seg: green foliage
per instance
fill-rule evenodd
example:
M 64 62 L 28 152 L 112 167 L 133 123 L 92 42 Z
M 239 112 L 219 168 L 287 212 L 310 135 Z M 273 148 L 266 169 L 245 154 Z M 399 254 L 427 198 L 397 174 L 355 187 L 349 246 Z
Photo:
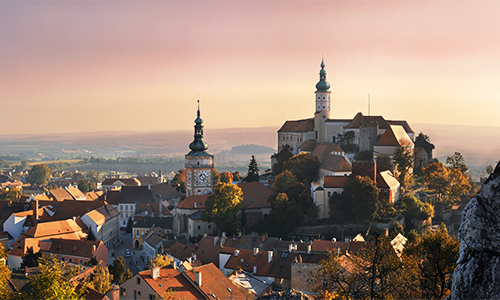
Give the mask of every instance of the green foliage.
M 356 152 L 358 151 L 358 147 L 352 143 L 355 137 L 355 133 L 352 131 L 348 131 L 343 134 L 338 134 L 336 138 L 336 142 L 339 147 L 346 152 Z
M 387 155 L 378 155 L 376 161 L 377 170 L 377 174 L 383 171 L 390 170 L 392 169 L 392 166 L 390 157 Z
M 245 179 L 246 182 L 258 182 L 260 178 L 258 164 L 253 154 L 252 157 L 248 166 L 248 173 L 246 178 Z
M 401 208 L 403 214 L 410 219 L 426 220 L 434 216 L 434 209 L 431 204 L 422 202 L 412 195 L 406 193 L 402 198 L 400 202 Z
M 22 258 L 21 268 L 28 267 L 37 267 L 39 264 L 39 260 L 42 256 L 42 254 L 40 252 L 34 253 L 33 247 L 29 247 L 26 253 Z
M 354 160 L 372 160 L 373 158 L 373 152 L 368 150 L 366 150 L 358 153 L 354 156 Z
M 292 151 L 293 151 L 292 147 L 289 145 L 284 145 L 280 150 L 278 153 L 272 155 L 271 158 L 277 160 L 275 161 L 277 162 L 272 165 L 272 171 L 274 176 L 276 176 L 283 172 L 283 165 L 285 161 L 292 157 L 293 157 Z
M 88 192 L 91 189 L 90 184 L 88 180 L 83 179 L 83 181 L 82 179 L 78 185 L 78 189 L 84 193 Z
M 381 204 L 378 199 L 379 192 L 375 183 L 369 177 L 355 176 L 350 178 L 344 187 L 344 193 L 341 195 L 335 195 L 331 197 L 330 206 L 335 209 L 332 213 L 333 218 L 341 222 L 356 223 L 365 223 L 373 221 L 378 212 L 381 207 Z
M 22 191 L 23 190 L 14 188 L 15 189 L 5 190 L 0 190 L 0 200 L 7 201 L 11 201 L 16 202 L 20 201 L 22 195 Z
M 311 183 L 318 178 L 319 172 L 319 161 L 317 157 L 309 153 L 301 153 L 294 156 L 285 161 L 283 165 L 283 170 L 291 171 L 298 181 L 309 187 Z
M 202 220 L 206 222 L 214 222 L 219 230 L 230 235 L 237 232 L 241 227 L 241 220 L 239 213 L 243 205 L 242 190 L 236 185 L 221 182 L 214 187 L 214 194 L 209 195 L 205 203 L 205 209 L 202 214 Z
M 30 289 L 29 298 L 34 299 L 53 300 L 51 299 L 80 299 L 86 290 L 86 285 L 77 291 L 77 285 L 69 280 L 78 274 L 78 269 L 56 259 L 54 255 L 47 257 L 41 257 L 39 260 L 40 273 L 29 276 Z
M 87 235 L 86 240 L 94 241 L 97 240 L 97 239 L 93 231 L 91 226 L 89 226 L 89 230 Z
M 133 276 L 129 269 L 127 267 L 124 258 L 121 256 L 119 257 L 112 262 L 114 263 L 107 268 L 109 268 L 109 272 L 113 277 L 113 283 L 115 283 L 119 285 L 123 283 Z
M 398 172 L 399 172 L 398 179 L 402 187 L 408 186 L 410 173 L 413 167 L 413 151 L 409 148 L 404 146 L 400 146 L 402 147 L 397 148 L 394 154 L 394 159 Z
M 421 132 L 420 132 L 418 136 L 416 138 L 414 143 L 415 147 L 419 147 L 424 149 L 427 152 L 429 160 L 430 159 L 432 159 L 432 150 L 436 148 L 435 147 L 431 142 L 430 144 L 430 140 L 429 136 L 426 135 Z
M 87 179 L 93 179 L 100 180 L 100 173 L 94 170 L 91 170 L 89 171 L 85 174 Z
M 186 193 L 186 170 L 184 169 L 180 169 L 175 175 L 171 183 L 172 186 L 178 191 L 182 193 Z
M 270 214 L 267 218 L 268 223 L 266 227 L 270 235 L 279 237 L 284 238 L 289 234 L 299 225 L 299 221 L 303 218 L 297 205 L 294 201 L 289 200 L 288 196 L 284 193 L 279 193 L 273 198 L 272 205 L 272 210 Z
M 459 255 L 459 250 L 460 244 L 456 238 L 449 235 L 443 223 L 438 230 L 429 232 L 419 237 L 415 242 L 410 244 L 405 250 L 405 252 L 415 257 L 422 274 L 420 285 L 423 294 L 423 298 L 430 299 L 441 299 L 450 292 L 453 274 Z
M 113 281 L 113 277 L 110 273 L 108 267 L 100 265 L 96 265 L 93 272 L 90 277 L 89 280 L 89 287 L 90 287 L 104 294 L 108 292 L 111 288 L 111 284 Z
M 43 164 L 38 164 L 33 166 L 32 166 L 27 179 L 28 182 L 33 185 L 43 185 L 48 184 L 48 183 L 51 178 L 51 173 L 52 171 L 47 165 Z
M 240 175 L 239 171 L 235 171 L 231 173 L 233 176 L 233 181 L 240 181 L 244 178 Z

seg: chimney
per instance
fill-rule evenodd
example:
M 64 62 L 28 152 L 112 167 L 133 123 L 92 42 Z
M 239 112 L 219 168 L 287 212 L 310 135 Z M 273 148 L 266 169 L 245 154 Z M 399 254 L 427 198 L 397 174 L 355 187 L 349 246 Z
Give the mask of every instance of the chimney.
M 194 208 L 197 208 L 197 202 L 195 200 L 194 204 Z
M 309 244 L 307 246 L 307 254 L 311 254 L 310 253 L 312 249 L 312 245 L 310 244 Z
M 268 263 L 270 263 L 272 261 L 273 257 L 273 251 L 268 251 Z
M 257 256 L 259 252 L 259 248 L 253 248 L 253 255 L 256 256 Z
M 197 261 L 197 259 L 196 254 L 193 254 L 193 260 L 196 261 Z
M 389 235 L 389 230 L 390 229 L 386 228 L 384 233 L 387 238 Z
M 300 254 L 298 258 L 298 263 L 302 263 L 302 257 Z
M 332 243 L 335 243 L 336 242 L 336 238 L 332 238 Z
M 38 201 L 36 198 L 33 204 L 33 225 L 36 225 L 38 222 L 39 217 L 38 212 L 39 208 Z
M 93 245 L 93 252 L 97 251 L 96 250 L 96 245 Z
M 198 285 L 198 286 L 202 286 L 202 276 L 201 271 L 197 271 L 199 272 L 195 272 L 195 276 L 196 282 Z
M 151 184 L 148 184 L 148 190 L 150 190 L 151 186 Z
M 113 284 L 111 290 L 111 300 L 118 300 L 120 299 L 119 290 L 119 286 L 115 284 Z
M 262 242 L 264 242 L 266 238 L 266 236 L 264 233 L 262 236 Z
M 237 250 L 234 251 L 234 256 L 237 257 L 238 257 L 238 256 L 240 252 L 241 251 L 237 249 Z
M 253 273 L 256 274 L 257 272 L 257 266 L 253 266 Z
M 293 244 L 290 243 L 289 246 L 289 251 L 290 253 L 293 252 L 294 246 L 293 248 Z
M 26 265 L 24 271 L 25 269 L 25 276 L 28 276 L 28 268 Z
M 151 269 L 151 276 L 153 280 L 155 280 L 160 277 L 160 267 L 156 266 L 153 266 Z
M 162 216 L 162 209 L 163 205 L 161 201 L 159 203 L 159 211 L 160 219 Z
M 238 233 L 238 237 L 241 238 L 242 234 L 242 233 L 240 230 Z
M 219 238 L 220 237 L 216 236 L 214 238 L 214 246 L 216 246 L 219 240 Z
M 104 201 L 108 200 L 107 199 L 107 194 L 105 194 L 104 197 Z
M 177 261 L 173 260 L 172 261 L 172 265 L 175 270 L 177 269 Z

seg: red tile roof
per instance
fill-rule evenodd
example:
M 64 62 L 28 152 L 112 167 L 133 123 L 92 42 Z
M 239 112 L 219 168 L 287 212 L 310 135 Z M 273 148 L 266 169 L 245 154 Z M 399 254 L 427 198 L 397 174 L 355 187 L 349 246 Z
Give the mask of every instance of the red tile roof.
M 252 273 L 254 272 L 254 268 L 256 265 L 257 269 L 256 276 L 267 276 L 268 273 L 272 265 L 273 261 L 272 258 L 270 262 L 268 261 L 269 257 L 269 251 L 259 251 L 257 255 L 254 255 L 254 250 L 243 249 L 239 249 L 232 253 L 231 257 L 229 258 L 224 267 L 228 269 L 234 269 L 239 266 L 245 271 Z
M 175 292 L 175 297 L 179 299 L 207 299 L 190 283 L 191 282 L 177 270 L 173 269 L 173 267 L 168 266 L 160 269 L 160 277 L 156 279 L 152 279 L 150 270 L 139 272 L 139 276 L 141 276 L 144 280 L 157 294 L 161 296 L 167 294 L 169 289 Z
M 189 196 L 187 197 L 178 204 L 177 208 L 186 209 L 204 209 L 206 201 L 209 195 L 195 195 L 193 196 Z M 196 206 L 195 208 L 195 204 L 196 202 Z
M 343 188 L 349 179 L 349 176 L 325 176 L 324 179 L 324 187 L 327 188 Z
M 190 270 L 187 270 L 182 274 L 191 281 L 193 285 L 195 285 L 210 299 L 226 299 L 243 300 L 247 297 L 240 291 L 235 286 L 214 264 L 210 263 L 205 265 L 194 268 Z M 196 273 L 201 273 L 201 285 L 198 286 L 196 279 Z M 213 298 L 212 294 L 216 296 Z M 228 290 L 231 289 L 232 293 Z
M 273 192 L 270 188 L 259 182 L 242 182 L 237 184 L 238 187 L 240 187 L 243 193 L 243 198 L 245 203 L 245 207 L 249 209 L 254 208 L 267 208 L 271 207 L 270 203 L 267 201 L 269 197 Z
M 413 143 L 406 132 L 402 126 L 398 125 L 390 125 L 389 127 L 379 140 L 375 144 L 375 146 L 394 146 L 398 147 L 403 146 L 413 146 Z
M 282 127 L 277 131 L 279 132 L 302 132 L 313 131 L 314 129 L 314 119 L 309 119 L 300 120 L 292 121 L 286 121 Z

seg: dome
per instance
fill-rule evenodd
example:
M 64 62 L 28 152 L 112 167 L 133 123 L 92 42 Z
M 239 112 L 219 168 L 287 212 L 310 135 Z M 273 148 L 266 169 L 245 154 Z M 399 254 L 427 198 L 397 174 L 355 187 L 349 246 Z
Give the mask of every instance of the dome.
M 322 59 L 320 74 L 320 80 L 316 85 L 317 92 L 329 92 L 330 85 L 326 80 L 326 72 L 324 69 L 325 65 L 323 60 Z

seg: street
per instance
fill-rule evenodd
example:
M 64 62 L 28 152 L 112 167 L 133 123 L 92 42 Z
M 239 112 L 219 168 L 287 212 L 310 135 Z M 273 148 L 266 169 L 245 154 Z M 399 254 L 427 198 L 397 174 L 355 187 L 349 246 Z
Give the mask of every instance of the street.
M 131 234 L 124 231 L 120 230 L 120 240 L 115 246 L 108 249 L 108 264 L 111 265 L 116 257 L 122 256 L 125 260 L 126 264 L 129 269 L 134 275 L 140 271 L 144 271 L 147 266 L 147 261 L 142 261 L 141 257 L 143 253 L 142 249 L 132 249 L 132 239 Z M 126 257 L 125 249 L 129 249 L 132 257 Z M 114 252 L 115 256 L 111 257 Z

